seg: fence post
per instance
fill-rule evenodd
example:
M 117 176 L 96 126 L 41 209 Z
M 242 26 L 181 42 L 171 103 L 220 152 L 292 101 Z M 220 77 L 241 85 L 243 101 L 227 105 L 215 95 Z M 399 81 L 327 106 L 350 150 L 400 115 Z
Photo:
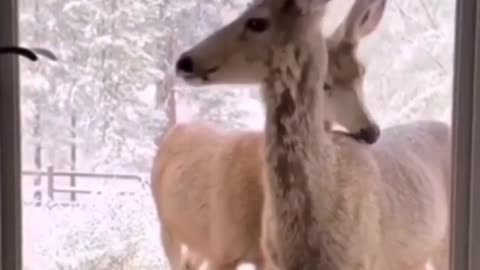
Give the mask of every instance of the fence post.
M 34 189 L 33 194 L 34 205 L 37 206 L 41 206 L 42 202 L 42 176 L 41 174 L 37 174 L 39 175 L 35 176 L 33 185 Z
M 54 197 L 54 171 L 53 166 L 48 166 L 47 169 L 47 190 L 48 196 L 50 201 L 53 201 Z
M 70 177 L 70 187 L 76 187 L 76 178 L 74 174 L 72 172 L 72 175 Z M 72 191 L 70 194 L 70 200 L 71 202 L 75 202 L 76 200 L 76 195 L 75 191 Z

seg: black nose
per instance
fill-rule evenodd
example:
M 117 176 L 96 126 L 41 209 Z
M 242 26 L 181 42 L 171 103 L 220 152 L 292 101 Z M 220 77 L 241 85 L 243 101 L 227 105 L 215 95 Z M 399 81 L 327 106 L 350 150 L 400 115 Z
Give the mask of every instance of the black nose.
M 177 61 L 176 66 L 177 71 L 180 71 L 186 73 L 192 73 L 193 71 L 193 61 L 191 57 L 187 56 L 183 56 Z
M 376 125 L 372 125 L 367 128 L 361 129 L 360 132 L 357 133 L 353 135 L 354 138 L 358 140 L 366 142 L 367 144 L 371 144 L 375 143 L 378 139 L 380 135 L 380 128 Z

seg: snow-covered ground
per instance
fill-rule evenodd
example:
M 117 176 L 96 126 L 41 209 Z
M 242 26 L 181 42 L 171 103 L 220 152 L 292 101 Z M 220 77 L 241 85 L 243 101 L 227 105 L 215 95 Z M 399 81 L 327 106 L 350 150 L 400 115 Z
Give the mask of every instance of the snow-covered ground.
M 146 269 L 168 269 L 160 242 L 159 227 L 152 199 L 147 189 L 139 190 L 134 196 L 116 196 L 114 189 L 99 195 L 93 195 L 77 205 L 67 206 L 48 204 L 38 207 L 26 203 L 23 208 L 23 240 L 24 270 L 91 269 Z

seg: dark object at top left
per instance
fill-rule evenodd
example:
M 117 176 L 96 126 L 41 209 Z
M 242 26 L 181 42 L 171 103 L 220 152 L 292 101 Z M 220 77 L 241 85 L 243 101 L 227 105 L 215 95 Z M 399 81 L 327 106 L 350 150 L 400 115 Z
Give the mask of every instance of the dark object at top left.
M 53 61 L 54 61 L 58 60 L 54 53 L 47 49 L 41 48 L 27 48 L 16 46 L 3 46 L 5 47 L 0 47 L 0 54 L 11 54 L 11 53 L 20 55 L 25 57 L 31 60 L 32 61 L 37 61 L 38 59 L 38 55 L 41 55 Z

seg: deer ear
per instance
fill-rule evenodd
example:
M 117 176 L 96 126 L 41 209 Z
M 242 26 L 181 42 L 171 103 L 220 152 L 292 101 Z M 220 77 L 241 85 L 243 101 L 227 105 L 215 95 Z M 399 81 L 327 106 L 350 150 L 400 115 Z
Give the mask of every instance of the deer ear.
M 363 15 L 358 23 L 358 31 L 357 35 L 360 37 L 364 37 L 374 31 L 378 26 L 383 16 L 386 6 L 386 0 L 379 0 L 374 2 L 369 9 Z
M 345 31 L 345 38 L 350 40 L 356 42 L 360 39 L 366 36 L 375 30 L 379 24 L 383 16 L 386 6 L 386 0 L 356 0 L 351 9 L 344 23 Z

